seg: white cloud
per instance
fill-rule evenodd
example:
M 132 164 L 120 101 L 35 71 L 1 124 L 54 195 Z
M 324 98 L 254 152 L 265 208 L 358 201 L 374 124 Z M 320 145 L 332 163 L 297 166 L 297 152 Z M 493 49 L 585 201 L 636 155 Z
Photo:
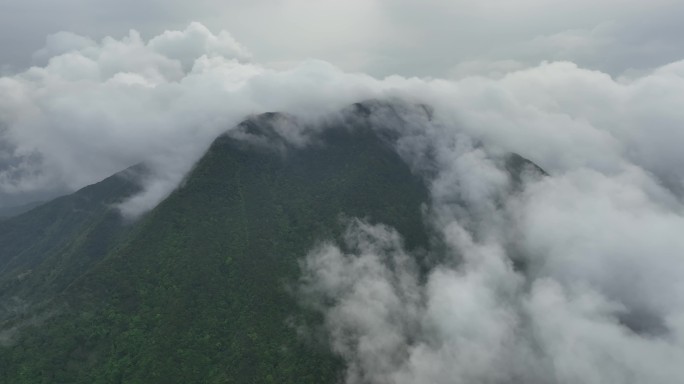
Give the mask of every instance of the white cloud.
M 670 164 L 684 161 L 677 145 L 682 139 L 680 104 L 683 62 L 675 62 L 632 80 L 614 79 L 604 73 L 582 69 L 571 63 L 548 63 L 493 78 L 467 77 L 454 81 L 391 77 L 381 80 L 365 75 L 346 73 L 323 61 L 306 61 L 289 69 L 277 70 L 243 61 L 249 54 L 225 32 L 215 35 L 196 22 L 182 31 L 168 31 L 146 42 L 135 30 L 121 40 L 106 38 L 99 43 L 77 35 L 61 33 L 52 38 L 40 55 L 55 54 L 42 66 L 33 67 L 17 75 L 1 77 L 0 86 L 7 97 L 0 104 L 3 122 L 8 128 L 4 135 L 18 157 L 36 154 L 52 170 L 36 170 L 31 181 L 13 178 L 12 190 L 35 189 L 58 185 L 72 188 L 94 181 L 131 163 L 177 152 L 195 159 L 215 136 L 249 114 L 277 109 L 299 114 L 332 112 L 351 102 L 370 97 L 393 95 L 433 104 L 446 123 L 456 125 L 475 138 L 523 154 L 553 172 L 587 166 L 605 172 L 618 172 L 627 160 L 653 173 L 671 189 L 682 189 L 683 170 Z M 83 168 L 77 175 L 68 176 L 74 167 Z
M 148 46 L 153 50 L 171 59 L 180 61 L 184 69 L 188 70 L 192 68 L 196 60 L 203 56 L 218 56 L 224 58 L 232 58 L 244 60 L 249 58 L 252 55 L 226 31 L 221 31 L 218 35 L 214 35 L 203 25 L 194 21 L 183 31 L 166 31 L 160 35 L 153 38 L 149 41 Z
M 134 30 L 121 40 L 106 38 L 96 44 L 70 44 L 90 40 L 63 33 L 52 40 L 68 42 L 53 44 L 43 52 L 58 52 L 43 66 L 33 67 L 19 74 L 0 78 L 0 92 L 10 96 L 0 101 L 0 120 L 5 128 L 2 138 L 7 147 L 8 166 L 0 171 L 0 191 L 7 196 L 34 191 L 80 187 L 141 161 L 150 162 L 158 178 L 149 185 L 151 196 L 138 198 L 126 206 L 149 209 L 171 191 L 217 135 L 237 125 L 247 114 L 279 110 L 311 114 L 330 112 L 373 94 L 367 83 L 376 82 L 372 78 L 345 74 L 326 62 L 310 61 L 290 70 L 276 71 L 242 61 L 248 54 L 224 31 L 215 36 L 199 24 L 191 24 L 186 30 L 165 33 L 146 42 Z M 141 202 L 151 203 L 143 208 Z
M 414 285 L 412 300 L 397 300 L 403 290 L 391 284 L 397 276 L 410 275 L 409 281 L 422 281 L 413 268 L 394 270 L 380 260 L 408 257 L 401 247 L 384 247 L 386 236 L 379 236 L 362 250 L 344 253 L 333 245 L 311 251 L 305 269 L 304 289 L 330 295 L 332 306 L 323 310 L 334 345 L 350 365 L 347 383 L 494 383 L 515 382 L 538 383 L 672 382 L 682 377 L 684 293 L 684 243 L 680 240 L 684 225 L 679 154 L 660 144 L 678 138 L 681 133 L 679 110 L 659 107 L 652 89 L 660 86 L 663 105 L 669 105 L 682 93 L 665 91 L 678 82 L 680 63 L 674 63 L 634 81 L 619 82 L 602 73 L 581 69 L 570 63 L 547 63 L 497 79 L 467 78 L 456 82 L 404 80 L 398 93 L 420 93 L 435 106 L 435 119 L 430 122 L 418 108 L 393 108 L 400 114 L 388 122 L 387 112 L 377 112 L 379 126 L 396 128 L 402 135 L 397 145 L 400 153 L 416 170 L 425 170 L 425 151 L 432 154 L 434 176 L 426 172 L 432 195 L 429 219 L 447 242 L 446 261 L 434 266 L 425 283 Z M 511 150 L 532 158 L 552 173 L 549 177 L 528 179 L 521 194 L 513 192 L 501 155 Z M 328 290 L 317 266 L 323 257 L 329 265 L 337 265 L 336 284 L 346 287 L 342 292 Z M 363 297 L 345 292 L 369 292 L 367 280 L 386 288 L 372 305 Z M 360 349 L 364 341 L 389 334 L 393 343 L 375 345 L 380 349 Z M 414 324 L 408 329 L 395 321 L 397 316 Z M 374 260 L 373 269 L 356 268 L 368 260 Z M 357 249 L 356 242 L 348 237 L 346 248 Z M 389 307 L 395 315 L 374 311 Z M 373 232 L 356 225 L 351 231 Z M 391 361 L 377 362 L 380 356 L 391 356 Z
M 672 201 L 670 196 L 641 171 L 632 169 L 610 178 L 589 170 L 573 171 L 563 176 L 550 179 L 529 188 L 520 212 L 524 246 L 533 268 L 543 275 L 549 275 L 568 285 L 589 284 L 634 311 L 655 314 L 662 319 L 684 308 L 684 284 L 680 281 L 684 273 L 684 241 L 676 234 L 684 231 L 684 217 L 681 205 Z

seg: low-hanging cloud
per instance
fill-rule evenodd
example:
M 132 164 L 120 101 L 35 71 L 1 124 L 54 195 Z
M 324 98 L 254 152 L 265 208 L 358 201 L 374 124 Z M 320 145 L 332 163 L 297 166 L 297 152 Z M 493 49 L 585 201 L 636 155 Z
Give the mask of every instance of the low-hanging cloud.
M 650 174 L 633 165 L 605 174 L 584 166 L 549 176 L 528 172 L 522 192 L 513 188 L 513 179 L 502 165 L 502 153 L 483 148 L 460 133 L 451 136 L 451 128 L 423 120 L 424 138 L 409 137 L 397 147 L 408 161 L 425 161 L 406 148 L 413 144 L 432 147 L 437 173 L 427 176 L 432 195 L 428 218 L 447 246 L 425 277 L 421 275 L 394 229 L 360 222 L 351 223 L 342 246 L 327 242 L 313 249 L 303 262 L 302 301 L 322 312 L 333 350 L 348 362 L 346 383 L 583 383 L 630 382 L 669 383 L 683 377 L 684 345 L 684 283 L 684 244 L 678 234 L 684 230 L 684 219 L 678 199 Z M 420 113 L 407 111 L 406 125 Z
M 158 196 L 168 193 L 217 135 L 235 125 L 248 114 L 281 110 L 296 114 L 322 115 L 363 99 L 393 96 L 433 105 L 442 119 L 475 137 L 526 156 L 552 171 L 588 166 L 603 172 L 617 172 L 629 161 L 654 174 L 671 189 L 682 189 L 683 169 L 670 165 L 684 162 L 677 143 L 683 140 L 681 109 L 684 62 L 675 62 L 634 80 L 616 80 L 603 73 L 582 69 L 571 63 L 547 63 L 498 78 L 470 77 L 455 81 L 394 77 L 378 79 L 360 73 L 346 73 L 322 61 L 307 61 L 286 70 L 272 70 L 250 61 L 249 52 L 225 31 L 214 34 L 197 22 L 182 31 L 168 31 L 145 42 L 135 30 L 122 39 L 106 38 L 99 42 L 70 33 L 59 33 L 48 38 L 46 46 L 37 53 L 44 63 L 13 76 L 0 77 L 0 132 L 3 144 L 0 193 L 8 199 L 19 194 L 51 189 L 62 191 L 80 187 L 140 161 L 151 162 L 162 180 L 168 180 L 166 191 Z
M 431 119 L 417 106 L 376 111 L 375 127 L 398 129 L 397 151 L 427 180 L 432 194 L 427 219 L 447 246 L 425 277 L 419 274 L 395 230 L 355 221 L 349 228 L 342 247 L 330 242 L 314 248 L 303 262 L 302 301 L 322 312 L 333 350 L 348 361 L 346 383 L 669 383 L 684 377 L 684 300 L 684 243 L 679 235 L 684 229 L 679 154 L 665 146 L 655 155 L 658 143 L 680 136 L 679 127 L 661 123 L 664 109 L 632 111 L 610 100 L 626 102 L 671 68 L 665 68 L 633 84 L 619 84 L 602 74 L 578 69 L 572 64 L 547 64 L 497 80 L 477 78 L 461 84 L 478 90 L 450 110 L 445 99 L 433 99 L 436 111 Z M 549 177 L 532 170 L 523 174 L 523 189 L 518 189 L 504 162 L 508 151 L 520 151 L 549 169 Z M 607 87 L 595 91 L 604 109 L 582 104 L 572 89 L 580 81 L 597 85 L 602 79 Z M 646 112 L 662 124 L 646 131 L 626 119 Z M 473 126 L 470 122 L 482 117 L 491 123 Z M 545 91 L 537 96 L 529 89 L 531 85 Z M 488 103 L 481 104 L 484 89 Z M 543 127 L 541 121 L 558 124 Z M 570 94 L 561 94 L 561 84 Z
M 148 186 L 148 195 L 135 197 L 135 204 L 124 205 L 124 211 L 133 214 L 151 208 L 171 191 L 217 135 L 237 125 L 246 115 L 274 110 L 324 113 L 373 94 L 367 83 L 375 81 L 368 77 L 345 74 L 325 62 L 310 61 L 288 71 L 273 71 L 249 62 L 249 53 L 226 32 L 215 35 L 198 23 L 193 23 L 185 31 L 168 31 L 145 42 L 135 30 L 120 40 L 106 38 L 99 42 L 69 33 L 60 33 L 49 38 L 47 46 L 37 54 L 46 58 L 45 65 L 33 67 L 17 75 L 0 77 L 0 132 L 3 151 L 0 172 L 0 195 L 9 197 L 44 190 L 60 191 L 78 188 L 139 162 L 147 162 L 156 177 Z
M 397 131 L 396 150 L 430 186 L 431 204 L 425 215 L 445 243 L 445 254 L 426 276 L 421 276 L 394 229 L 356 222 L 350 228 L 344 248 L 330 242 L 313 249 L 303 263 L 302 292 L 324 315 L 333 350 L 347 360 L 349 383 L 498 383 L 521 382 L 538 383 L 675 382 L 684 376 L 684 245 L 679 234 L 684 233 L 684 156 L 679 146 L 684 140 L 684 61 L 677 61 L 632 78 L 617 78 L 567 62 L 545 62 L 533 67 L 491 77 L 465 76 L 457 80 L 390 77 L 380 79 L 360 73 L 347 73 L 324 61 L 308 61 L 278 71 L 260 64 L 226 32 L 215 34 L 199 24 L 191 24 L 186 30 L 166 32 L 146 40 L 134 31 L 122 39 L 106 38 L 100 41 L 68 33 L 53 35 L 35 57 L 38 65 L 0 80 L 0 197 L 76 189 L 139 162 L 147 163 L 152 176 L 145 180 L 144 192 L 121 204 L 122 213 L 134 217 L 152 208 L 178 185 L 215 137 L 237 125 L 246 115 L 270 111 L 286 112 L 305 120 L 325 118 L 354 102 L 369 99 L 404 100 L 389 110 L 378 103 L 370 117 L 374 126 Z M 526 175 L 523 187 L 516 187 L 505 166 L 505 154 L 516 152 L 547 170 L 549 177 Z M 293 132 L 292 139 L 304 142 L 301 132 Z

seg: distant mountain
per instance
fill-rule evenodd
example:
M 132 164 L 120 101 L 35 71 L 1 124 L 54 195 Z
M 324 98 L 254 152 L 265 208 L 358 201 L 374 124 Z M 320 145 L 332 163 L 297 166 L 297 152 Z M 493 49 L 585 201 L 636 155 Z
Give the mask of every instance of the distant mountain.
M 408 249 L 428 248 L 431 235 L 423 222 L 422 207 L 430 197 L 424 181 L 410 171 L 381 129 L 372 129 L 372 110 L 361 104 L 347 110 L 352 119 L 329 122 L 308 132 L 312 143 L 301 145 L 277 128 L 283 121 L 298 124 L 291 116 L 273 113 L 252 117 L 217 139 L 177 190 L 134 225 L 124 225 L 112 205 L 139 190 L 136 181 L 125 172 L 0 224 L 0 298 L 5 306 L 0 325 L 0 381 L 6 383 L 328 383 L 340 381 L 344 367 L 315 333 L 301 334 L 301 324 L 316 324 L 321 318 L 299 306 L 291 290 L 299 277 L 299 259 L 321 240 L 340 238 L 348 218 L 356 217 L 393 226 L 404 238 Z M 522 172 L 527 160 L 515 157 L 510 166 L 514 172 Z
M 12 206 L 4 207 L 0 207 L 0 220 L 8 218 L 19 215 L 39 206 L 45 203 L 44 201 L 35 201 L 37 202 L 32 202 L 24 204 Z
M 35 303 L 35 299 L 49 299 L 64 288 L 79 275 L 105 256 L 111 246 L 118 241 L 125 227 L 114 205 L 140 191 L 137 179 L 144 170 L 141 165 L 121 172 L 93 185 L 84 188 L 68 196 L 61 197 L 32 209 L 18 216 L 0 221 L 0 322 L 17 314 L 18 309 L 27 309 L 29 301 Z

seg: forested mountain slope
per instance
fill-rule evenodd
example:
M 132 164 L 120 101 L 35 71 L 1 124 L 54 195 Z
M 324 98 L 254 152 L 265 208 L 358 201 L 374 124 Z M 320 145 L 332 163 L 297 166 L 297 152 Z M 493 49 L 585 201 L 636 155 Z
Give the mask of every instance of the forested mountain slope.
M 0 353 L 1 381 L 17 383 L 63 382 L 98 383 L 132 382 L 149 383 L 271 382 L 314 383 L 335 381 L 341 374 L 340 362 L 333 357 L 322 341 L 300 336 L 298 327 L 316 320 L 300 307 L 289 288 L 299 276 L 298 259 L 319 241 L 339 237 L 345 226 L 345 218 L 356 217 L 392 225 L 404 235 L 409 247 L 425 246 L 428 240 L 421 216 L 421 206 L 429 197 L 423 182 L 414 175 L 389 145 L 369 129 L 332 128 L 322 131 L 311 145 L 298 147 L 281 138 L 270 125 L 281 116 L 270 114 L 248 120 L 231 134 L 218 138 L 178 190 L 136 224 L 131 236 L 115 246 L 107 258 L 93 266 L 62 292 L 47 320 L 22 329 Z M 61 230 L 60 213 L 54 213 L 53 225 Z M 76 229 L 58 236 L 81 238 Z M 24 215 L 16 219 L 28 221 L 33 217 Z M 63 254 L 61 261 L 75 256 Z M 51 247 L 65 247 L 60 242 Z
M 33 209 L 21 215 L 0 221 L 0 323 L 10 317 L 23 313 L 40 302 L 49 301 L 76 278 L 101 259 L 123 238 L 125 232 L 130 228 L 119 215 L 114 205 L 140 191 L 137 180 L 145 171 L 144 167 L 136 166 L 116 174 L 100 182 L 82 189 L 70 195 L 61 197 Z

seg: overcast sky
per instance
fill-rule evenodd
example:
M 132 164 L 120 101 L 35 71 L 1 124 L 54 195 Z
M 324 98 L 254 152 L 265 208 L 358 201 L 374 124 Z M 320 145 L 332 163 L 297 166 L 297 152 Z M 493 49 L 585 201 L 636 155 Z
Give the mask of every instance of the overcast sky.
M 198 21 L 213 30 L 226 30 L 249 49 L 260 63 L 282 67 L 309 57 L 326 60 L 346 70 L 361 71 L 377 76 L 396 74 L 407 76 L 461 77 L 473 73 L 497 73 L 548 60 L 570 60 L 582 66 L 618 75 L 651 68 L 680 58 L 684 49 L 684 2 L 676 0 L 603 0 L 599 1 L 529 0 L 509 1 L 491 0 L 199 0 L 191 2 L 176 0 L 115 1 L 107 0 L 3 0 L 0 6 L 0 63 L 17 71 L 32 62 L 32 53 L 42 47 L 48 34 L 66 30 L 98 40 L 108 35 L 119 38 L 134 29 L 149 38 L 169 29 L 182 29 L 192 21 Z

